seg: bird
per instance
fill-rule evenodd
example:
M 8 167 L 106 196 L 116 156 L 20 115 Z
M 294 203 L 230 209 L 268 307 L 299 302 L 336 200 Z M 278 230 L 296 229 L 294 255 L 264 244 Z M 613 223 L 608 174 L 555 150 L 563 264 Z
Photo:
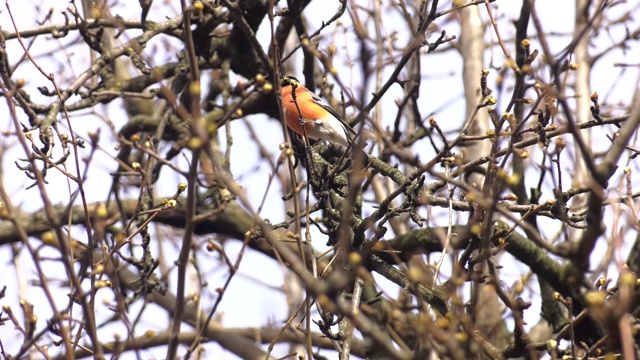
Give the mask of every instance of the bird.
M 287 126 L 296 133 L 304 137 L 305 135 L 312 140 L 325 140 L 333 144 L 337 144 L 348 148 L 352 143 L 355 136 L 355 132 L 342 118 L 337 112 L 315 94 L 302 85 L 294 76 L 285 76 L 281 78 L 281 92 L 283 112 Z

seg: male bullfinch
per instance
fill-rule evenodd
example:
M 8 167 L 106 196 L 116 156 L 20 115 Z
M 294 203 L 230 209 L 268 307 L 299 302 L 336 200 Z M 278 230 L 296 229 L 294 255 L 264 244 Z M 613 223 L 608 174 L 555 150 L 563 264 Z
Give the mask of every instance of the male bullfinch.
M 283 111 L 286 123 L 289 128 L 302 136 L 306 135 L 309 139 L 316 140 L 324 140 L 347 147 L 352 143 L 355 132 L 340 116 L 337 112 L 321 99 L 302 85 L 295 77 L 286 76 L 281 79 L 281 92 Z

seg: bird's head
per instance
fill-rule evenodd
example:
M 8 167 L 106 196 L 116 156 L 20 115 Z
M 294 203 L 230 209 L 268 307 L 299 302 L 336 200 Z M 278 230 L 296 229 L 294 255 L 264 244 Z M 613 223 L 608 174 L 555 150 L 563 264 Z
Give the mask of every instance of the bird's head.
M 293 86 L 295 87 L 300 86 L 300 83 L 297 78 L 296 78 L 292 76 L 283 76 L 281 79 L 281 86 L 284 87 L 289 86 Z

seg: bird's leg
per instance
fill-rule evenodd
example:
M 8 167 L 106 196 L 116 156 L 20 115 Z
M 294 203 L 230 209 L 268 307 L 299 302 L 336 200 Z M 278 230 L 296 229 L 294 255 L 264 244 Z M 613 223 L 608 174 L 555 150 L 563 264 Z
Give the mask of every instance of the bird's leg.
M 308 143 L 306 143 L 305 146 L 306 153 L 307 155 L 311 155 L 313 153 L 313 149 L 311 145 Z
M 310 154 L 312 153 L 312 148 L 310 144 L 309 138 L 307 135 L 306 127 L 307 121 L 301 117 L 300 116 L 299 121 L 299 122 L 303 130 L 303 139 L 307 153 Z
M 294 138 L 292 138 L 294 146 L 295 155 L 296 159 L 300 159 L 305 168 L 308 169 L 307 175 L 310 175 L 312 170 L 315 166 L 314 167 L 313 154 L 313 149 L 310 144 L 308 138 L 303 135 L 301 136 L 297 136 Z
M 305 157 L 307 160 L 307 164 L 311 166 L 306 167 L 309 169 L 309 175 L 313 175 L 317 176 L 319 175 L 316 168 L 315 167 L 315 163 L 313 160 L 313 149 L 308 140 L 306 141 L 305 142 L 305 151 L 306 149 Z

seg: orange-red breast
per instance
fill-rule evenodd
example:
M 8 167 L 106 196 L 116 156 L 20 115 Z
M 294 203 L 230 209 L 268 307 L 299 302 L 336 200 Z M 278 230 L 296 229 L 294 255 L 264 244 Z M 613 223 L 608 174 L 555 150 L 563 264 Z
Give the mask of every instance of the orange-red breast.
M 281 79 L 281 91 L 283 111 L 286 123 L 289 128 L 302 136 L 306 135 L 309 139 L 316 140 L 324 140 L 347 147 L 351 144 L 355 133 L 351 127 L 340 117 L 340 115 L 321 99 L 302 85 L 295 77 L 286 76 Z

